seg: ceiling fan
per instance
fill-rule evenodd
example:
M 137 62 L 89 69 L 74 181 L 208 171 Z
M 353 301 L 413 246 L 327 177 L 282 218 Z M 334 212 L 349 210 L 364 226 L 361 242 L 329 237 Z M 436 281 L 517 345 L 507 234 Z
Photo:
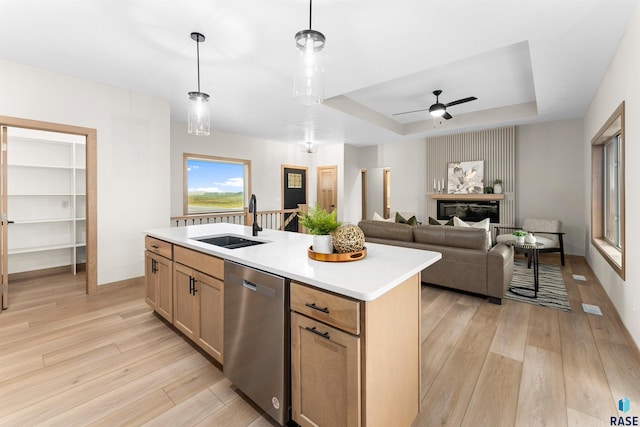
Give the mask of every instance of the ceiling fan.
M 439 102 L 439 96 L 442 92 L 442 90 L 436 90 L 432 92 L 436 97 L 436 103 L 431 105 L 428 109 L 423 109 L 391 114 L 394 115 L 398 115 L 426 111 L 428 110 L 430 115 L 434 117 L 442 117 L 447 120 L 451 119 L 452 117 L 446 110 L 446 108 L 451 106 L 460 104 L 472 101 L 478 99 L 475 97 L 470 97 L 461 99 L 444 104 Z

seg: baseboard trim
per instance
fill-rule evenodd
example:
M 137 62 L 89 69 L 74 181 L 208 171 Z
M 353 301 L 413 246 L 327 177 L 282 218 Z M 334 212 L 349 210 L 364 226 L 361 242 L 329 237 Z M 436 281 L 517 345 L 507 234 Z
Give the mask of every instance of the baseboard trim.
M 69 265 L 61 266 L 35 270 L 13 273 L 8 274 L 8 279 L 11 283 L 11 281 L 27 280 L 44 276 L 51 275 L 67 273 L 71 272 L 73 266 Z M 76 264 L 76 272 L 82 272 L 86 271 L 86 264 Z
M 98 294 L 128 287 L 144 284 L 144 276 L 136 277 L 119 281 L 102 284 L 97 286 L 97 292 Z

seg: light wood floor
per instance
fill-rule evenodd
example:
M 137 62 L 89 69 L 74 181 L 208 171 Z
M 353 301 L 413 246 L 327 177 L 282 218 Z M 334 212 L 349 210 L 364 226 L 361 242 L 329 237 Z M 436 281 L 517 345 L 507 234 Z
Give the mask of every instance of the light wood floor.
M 230 426 L 265 426 L 276 425 L 261 415 L 261 411 L 238 394 L 216 366 L 154 315 L 144 302 L 142 284 L 90 296 L 84 294 L 83 277 L 67 275 L 11 283 L 10 308 L 0 314 L 0 426 L 52 425 L 57 426 L 87 425 Z M 571 314 L 506 300 L 501 307 L 488 303 L 482 298 L 423 286 L 422 345 L 422 412 L 414 425 L 533 426 L 569 426 L 609 425 L 609 417 L 617 415 L 615 402 L 623 396 L 640 405 L 640 358 L 608 299 L 582 257 L 569 257 L 563 271 L 571 302 Z M 582 313 L 580 302 L 600 305 L 603 317 Z M 572 279 L 571 273 L 586 275 L 588 281 L 582 285 Z

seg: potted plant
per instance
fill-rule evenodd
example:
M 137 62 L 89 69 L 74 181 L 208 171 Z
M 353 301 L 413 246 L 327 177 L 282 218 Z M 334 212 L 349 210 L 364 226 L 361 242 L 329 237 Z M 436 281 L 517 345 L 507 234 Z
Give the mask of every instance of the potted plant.
M 493 183 L 493 193 L 496 194 L 500 194 L 503 192 L 502 185 L 502 180 L 500 179 L 495 179 Z
M 524 239 L 527 234 L 527 232 L 521 230 L 517 230 L 512 233 L 516 238 L 516 242 L 519 243 L 524 243 Z
M 308 233 L 313 235 L 313 251 L 320 253 L 333 253 L 333 247 L 330 233 L 337 229 L 342 224 L 336 220 L 336 211 L 329 213 L 318 205 L 315 208 L 309 207 L 308 212 L 299 212 L 298 217 L 301 225 L 307 229 Z

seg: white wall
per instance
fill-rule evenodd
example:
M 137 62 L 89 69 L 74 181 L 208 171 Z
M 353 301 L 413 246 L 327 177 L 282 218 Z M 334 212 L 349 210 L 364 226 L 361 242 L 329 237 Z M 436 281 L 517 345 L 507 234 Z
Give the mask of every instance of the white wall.
M 585 252 L 584 236 L 586 225 L 583 214 L 586 205 L 584 190 L 584 149 L 583 119 L 567 120 L 520 126 L 516 127 L 516 223 L 521 225 L 525 218 L 559 219 L 563 221 L 565 253 L 584 256 Z
M 212 129 L 211 135 L 205 137 L 188 135 L 186 123 L 171 122 L 171 216 L 183 216 L 183 153 L 217 156 L 248 160 L 251 160 L 252 177 L 251 190 L 257 197 L 259 211 L 282 209 L 281 192 L 281 165 L 288 165 L 308 167 L 308 203 L 314 205 L 317 199 L 316 194 L 317 189 L 316 166 L 338 165 L 338 215 L 341 216 L 343 211 L 344 195 L 343 187 L 344 177 L 343 144 L 320 145 L 315 153 L 307 153 L 302 150 L 300 145 L 291 144 L 223 132 Z M 171 225 L 167 216 L 165 226 Z
M 100 84 L 8 61 L 0 61 L 0 115 L 97 129 L 97 225 L 98 285 L 144 275 L 142 255 L 144 248 L 143 230 L 166 225 L 166 220 L 169 215 L 169 139 L 169 104 L 166 100 Z
M 356 225 L 361 218 L 362 212 L 362 187 L 360 159 L 360 149 L 356 147 L 344 145 L 344 193 L 341 220 Z
M 397 211 L 401 212 L 414 213 L 419 221 L 424 222 L 426 213 L 426 140 L 416 140 L 407 142 L 380 145 L 376 147 L 377 151 L 376 164 L 366 164 L 362 167 L 386 167 L 390 168 L 391 185 L 390 198 L 392 213 Z M 373 161 L 368 149 L 364 149 L 366 154 L 363 158 L 369 162 Z
M 584 147 L 586 154 L 584 158 L 584 192 L 586 200 L 590 200 L 591 160 L 591 139 L 623 100 L 625 101 L 625 165 L 626 241 L 626 281 L 621 280 L 595 248 L 588 242 L 586 259 L 613 302 L 623 322 L 640 348 L 640 265 L 636 260 L 640 259 L 640 223 L 636 219 L 636 213 L 640 211 L 640 194 L 637 190 L 640 186 L 640 176 L 635 168 L 635 163 L 640 157 L 640 75 L 640 9 L 639 6 L 631 20 L 624 36 L 593 100 L 584 119 Z M 590 207 L 588 203 L 584 210 L 585 222 L 590 224 Z M 635 314 L 633 310 L 634 301 L 636 306 Z

